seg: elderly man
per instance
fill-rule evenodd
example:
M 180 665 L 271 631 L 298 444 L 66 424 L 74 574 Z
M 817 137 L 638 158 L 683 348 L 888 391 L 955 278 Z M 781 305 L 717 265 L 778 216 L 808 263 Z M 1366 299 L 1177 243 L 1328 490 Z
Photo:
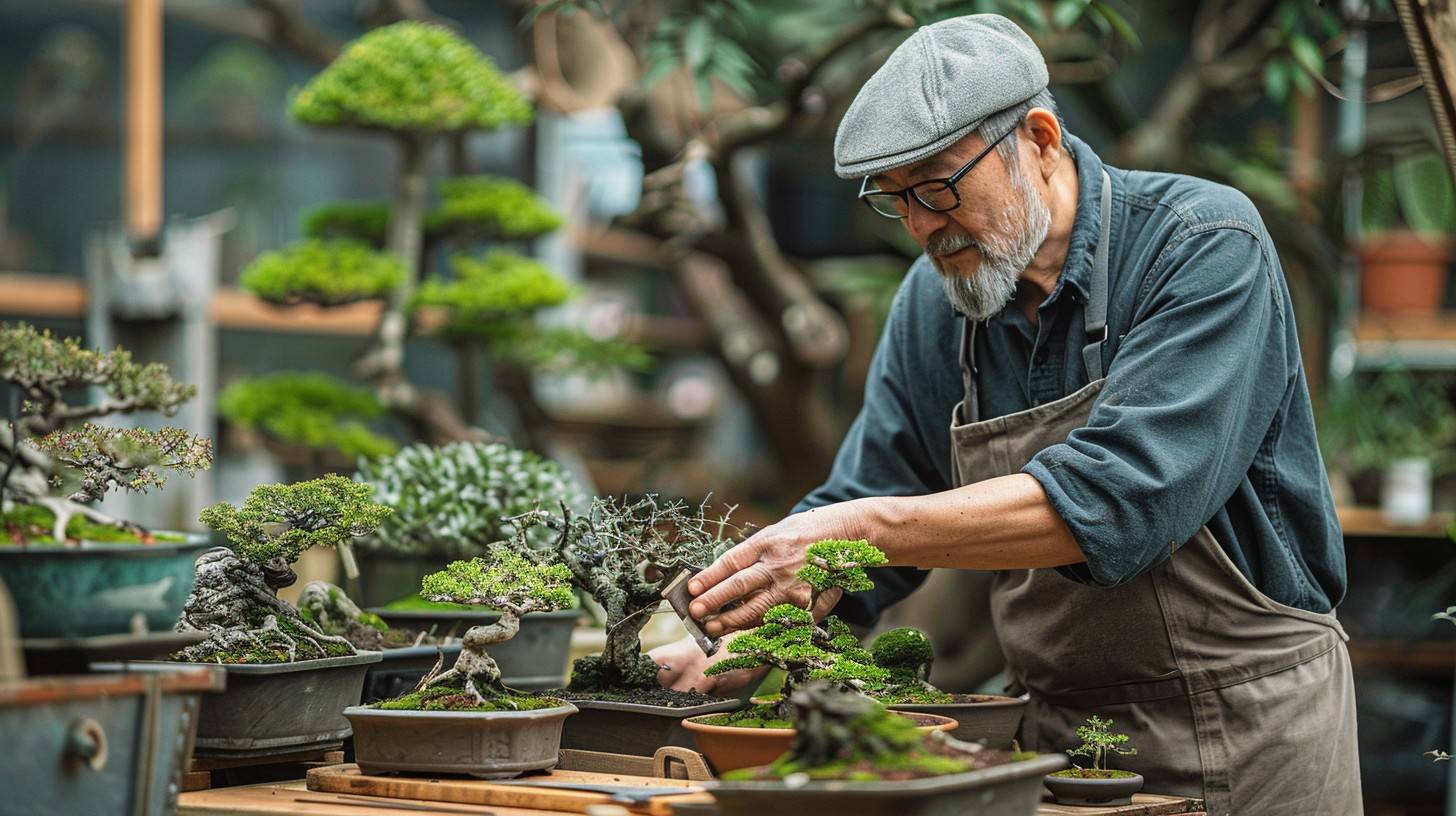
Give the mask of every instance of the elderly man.
M 1192 177 L 1114 169 L 1064 129 L 1048 91 L 1044 58 L 1017 25 L 995 15 L 974 15 L 925 26 L 905 41 L 857 95 L 834 142 L 837 174 L 864 180 L 860 197 L 880 215 L 897 219 L 924 249 L 897 295 L 869 375 L 863 410 L 849 431 L 826 483 L 804 499 L 796 513 L 733 548 L 691 582 L 692 611 L 714 635 L 755 625 L 770 605 L 809 597 L 795 575 L 809 543 L 825 538 L 868 539 L 890 556 L 872 594 L 821 598 L 821 609 L 866 625 L 917 586 L 929 568 L 994 571 L 990 612 L 1012 678 L 1030 694 L 1021 745 L 1040 752 L 1064 749 L 1088 715 L 1110 716 L 1140 751 L 1122 765 L 1145 775 L 1148 791 L 1203 797 L 1212 814 L 1361 813 L 1351 669 L 1343 632 L 1332 611 L 1346 587 L 1341 533 L 1320 458 L 1289 296 L 1274 247 L 1253 204 L 1238 191 Z M 670 687 L 725 691 L 750 680 L 746 673 L 703 679 L 708 659 L 686 640 L 654 652 Z

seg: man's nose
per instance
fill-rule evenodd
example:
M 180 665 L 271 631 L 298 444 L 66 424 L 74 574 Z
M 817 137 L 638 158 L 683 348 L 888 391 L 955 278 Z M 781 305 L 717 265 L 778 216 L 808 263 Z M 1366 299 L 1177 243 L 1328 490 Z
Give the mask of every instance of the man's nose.
M 921 247 L 925 247 L 931 236 L 948 224 L 949 218 L 947 213 L 934 211 L 927 208 L 911 195 L 907 215 L 903 221 L 906 229 Z

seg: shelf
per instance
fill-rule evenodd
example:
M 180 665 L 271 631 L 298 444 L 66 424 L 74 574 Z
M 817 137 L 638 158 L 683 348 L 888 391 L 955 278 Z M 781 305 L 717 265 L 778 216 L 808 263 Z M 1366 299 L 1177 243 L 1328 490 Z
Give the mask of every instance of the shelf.
M 1378 508 L 1366 507 L 1343 506 L 1337 508 L 1338 517 L 1343 531 L 1346 537 L 1404 537 L 1413 538 L 1448 539 L 1448 531 L 1453 521 L 1453 513 L 1433 513 L 1430 519 L 1423 525 L 1415 527 L 1389 525 L 1383 518 Z
M 1379 369 L 1398 363 L 1408 368 L 1441 370 L 1456 369 L 1456 312 L 1441 312 L 1431 315 L 1398 316 L 1362 313 L 1354 328 L 1356 367 L 1362 369 Z

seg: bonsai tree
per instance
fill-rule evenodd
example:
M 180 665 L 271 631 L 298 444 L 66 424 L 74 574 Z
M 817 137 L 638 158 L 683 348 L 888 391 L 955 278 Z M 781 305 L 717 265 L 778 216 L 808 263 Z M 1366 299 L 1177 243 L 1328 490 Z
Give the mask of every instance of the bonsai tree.
M 243 428 L 260 432 L 270 439 L 285 440 L 292 447 L 308 450 L 319 459 L 330 453 L 337 453 L 352 462 L 362 457 L 381 457 L 395 452 L 398 447 L 394 440 L 373 428 L 386 416 L 386 409 L 372 391 L 345 383 L 327 375 L 316 373 L 280 372 L 273 374 L 234 381 L 218 395 L 218 412 L 231 422 Z
M 521 616 L 529 613 L 552 611 L 569 607 L 573 601 L 570 570 L 563 564 L 535 562 L 504 545 L 490 547 L 487 556 L 452 562 L 445 570 L 427 575 L 422 582 L 422 595 L 432 600 L 489 607 L 499 612 L 499 619 L 491 624 L 474 626 L 464 634 L 461 653 L 452 668 L 442 673 L 432 673 L 423 680 L 417 692 L 429 698 L 463 693 L 468 699 L 465 707 L 501 706 L 514 709 L 520 704 L 501 682 L 501 672 L 486 648 L 504 642 L 519 634 Z
M 705 673 L 711 675 L 770 664 L 786 673 L 782 693 L 767 711 L 754 712 L 752 716 L 783 721 L 790 717 L 794 692 L 811 680 L 828 680 L 847 690 L 862 691 L 881 688 L 891 677 L 891 671 L 876 665 L 870 652 L 862 647 L 847 625 L 832 615 L 816 625 L 811 612 L 820 596 L 833 587 L 856 592 L 874 587 L 864 569 L 886 564 L 886 555 L 866 541 L 824 540 L 809 546 L 805 565 L 796 575 L 812 588 L 807 609 L 788 604 L 777 605 L 764 614 L 764 626 L 733 639 L 726 648 L 734 655 L 711 666 Z
M 890 674 L 884 688 L 873 693 L 876 698 L 886 702 L 943 703 L 952 701 L 954 696 L 937 688 L 929 680 L 934 654 L 933 646 L 925 633 L 913 627 L 900 627 L 884 632 L 875 639 L 870 648 L 874 664 L 886 670 Z
M 586 505 L 586 494 L 566 470 L 553 461 L 502 443 L 459 442 L 437 447 L 421 444 L 410 445 L 393 454 L 361 461 L 356 478 L 373 486 L 375 500 L 391 507 L 394 511 L 374 532 L 360 541 L 361 550 L 404 556 L 437 556 L 443 559 L 460 559 L 483 555 L 490 544 L 520 536 L 521 543 L 535 550 L 549 546 L 556 536 L 548 527 L 518 521 L 540 507 L 565 506 L 577 511 Z
M 1108 769 L 1108 761 L 1112 755 L 1130 756 L 1137 754 L 1137 748 L 1127 745 L 1129 738 L 1126 734 L 1116 733 L 1110 730 L 1113 724 L 1112 719 L 1103 719 L 1094 715 L 1087 719 L 1086 724 L 1076 729 L 1076 736 L 1083 741 L 1081 745 L 1066 752 L 1069 757 L 1087 757 L 1092 759 L 1091 766 L 1084 768 L 1080 766 L 1060 772 L 1056 775 L 1066 776 L 1110 778 L 1132 776 L 1131 772 Z
M 726 517 L 710 521 L 702 504 L 694 511 L 681 501 L 663 502 L 650 495 L 637 501 L 596 498 L 585 514 L 575 514 L 563 506 L 559 516 L 546 511 L 532 511 L 512 540 L 514 548 L 537 562 L 565 564 L 570 573 L 572 586 L 590 595 L 602 607 L 607 638 L 603 654 L 578 659 L 574 664 L 569 690 L 588 693 L 657 689 L 657 665 L 641 651 L 639 633 L 662 601 L 661 592 L 681 568 L 703 569 L 725 543 L 722 537 L 729 524 Z M 533 548 L 530 529 L 531 524 L 543 526 L 556 534 L 545 547 Z
M 333 546 L 373 531 L 391 510 L 370 500 L 371 487 L 333 474 L 318 479 L 291 484 L 261 485 L 253 489 L 240 508 L 224 501 L 202 510 L 200 520 L 226 537 L 234 549 L 214 548 L 198 558 L 195 584 L 176 627 L 177 631 L 201 631 L 211 633 L 207 640 L 178 652 L 179 659 L 208 662 L 283 662 L 355 653 L 347 638 L 328 634 L 302 618 L 292 605 L 277 597 L 277 590 L 292 585 L 298 578 L 291 566 L 305 550 L 315 546 Z
M 425 634 L 393 629 L 377 615 L 363 610 L 339 587 L 324 581 L 313 581 L 304 587 L 297 605 L 301 619 L 326 634 L 343 637 L 357 649 L 370 651 L 417 645 L 425 639 Z
M 1016 759 L 1014 755 L 986 749 L 978 744 L 958 742 L 939 732 L 921 734 L 909 719 L 896 715 L 874 701 L 826 682 L 814 681 L 795 691 L 793 698 L 795 736 L 789 751 L 769 766 L 732 771 L 724 775 L 724 779 L 777 779 L 800 773 L 812 779 L 911 779 L 963 772 Z
M 573 291 L 543 264 L 498 245 L 482 258 L 471 254 L 477 244 L 523 242 L 556 229 L 563 221 L 526 186 L 508 179 L 464 175 L 439 185 L 439 206 L 429 210 L 426 161 L 435 145 L 471 133 L 527 125 L 534 114 L 528 101 L 473 44 L 442 25 L 405 21 L 373 30 L 352 43 L 294 96 L 290 112 L 294 119 L 316 127 L 353 129 L 388 137 L 400 156 L 390 202 L 346 202 L 326 205 L 305 217 L 306 240 L 256 259 L 244 272 L 241 284 L 263 300 L 280 305 L 307 303 L 330 307 L 367 300 L 383 302 L 369 342 L 356 358 L 353 375 L 368 385 L 378 404 L 409 427 L 411 436 L 437 444 L 488 438 L 471 424 L 474 407 L 471 349 L 483 348 L 505 364 L 585 366 L 645 364 L 645 357 L 634 348 L 594 339 L 573 329 L 539 330 L 533 317 L 542 309 L 565 303 Z M 461 406 L 410 381 L 405 370 L 406 343 L 427 323 L 416 312 L 424 306 L 437 310 L 429 324 L 461 359 Z M 269 422 L 262 428 L 285 442 L 346 443 L 351 435 L 327 435 L 297 423 Z M 271 400 L 296 402 L 299 411 L 313 411 L 301 382 L 273 383 Z M 514 400 L 533 400 L 525 374 L 504 370 L 495 372 Z M 224 402 L 225 417 L 247 422 L 240 405 Z M 435 266 L 449 266 L 450 276 L 425 276 Z M 430 261 L 436 252 L 449 255 L 445 265 Z M 539 411 L 529 406 L 521 414 L 534 417 Z M 321 423 L 335 415 L 316 411 Z
M 124 348 L 106 352 L 84 349 L 76 338 L 58 339 L 27 324 L 0 324 L 0 377 L 9 385 L 18 408 L 12 407 L 0 432 L 0 514 L 7 537 L 22 544 L 47 538 L 57 544 L 71 544 L 84 536 L 150 541 L 152 536 L 137 524 L 111 517 L 89 505 L 116 488 L 143 492 L 166 483 L 165 470 L 192 474 L 211 466 L 212 452 L 210 441 L 172 426 L 158 430 L 104 426 L 91 423 L 91 419 L 152 410 L 171 417 L 196 391 L 194 387 L 174 382 L 162 364 L 138 364 Z M 102 394 L 96 402 L 73 401 L 69 398 L 92 389 Z

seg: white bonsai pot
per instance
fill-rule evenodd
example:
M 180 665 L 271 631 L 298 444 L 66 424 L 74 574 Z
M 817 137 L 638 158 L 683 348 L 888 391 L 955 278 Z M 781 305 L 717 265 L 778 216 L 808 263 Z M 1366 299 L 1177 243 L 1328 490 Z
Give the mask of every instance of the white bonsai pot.
M 1381 494 L 1381 510 L 1383 521 L 1394 526 L 1422 526 L 1429 520 L 1432 510 L 1432 467 L 1430 459 L 1423 457 L 1411 457 L 1394 461 L 1388 466 L 1383 475 Z

